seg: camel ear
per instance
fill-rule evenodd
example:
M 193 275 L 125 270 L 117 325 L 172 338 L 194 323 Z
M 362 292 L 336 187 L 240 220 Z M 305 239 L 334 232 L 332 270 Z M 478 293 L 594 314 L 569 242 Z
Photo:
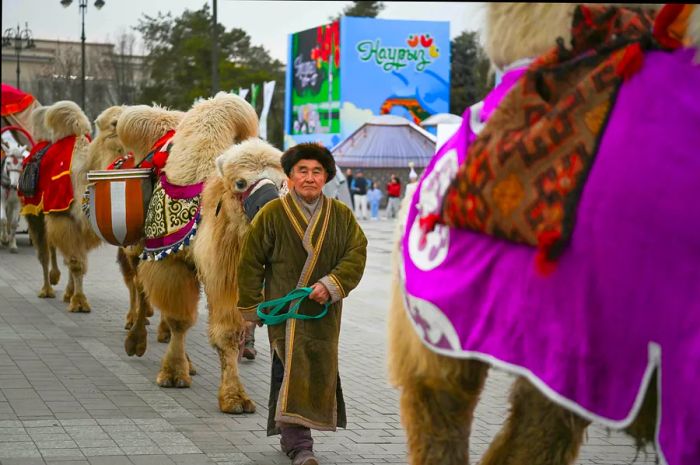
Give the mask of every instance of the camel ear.
M 217 157 L 215 161 L 217 173 L 222 178 L 224 178 L 223 166 L 225 159 L 225 155 L 223 154 Z

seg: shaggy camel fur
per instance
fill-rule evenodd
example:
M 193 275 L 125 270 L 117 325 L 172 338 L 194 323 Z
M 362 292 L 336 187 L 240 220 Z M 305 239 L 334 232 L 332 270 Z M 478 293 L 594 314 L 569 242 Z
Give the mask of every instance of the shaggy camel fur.
M 258 122 L 255 110 L 244 100 L 232 94 L 219 93 L 213 98 L 197 103 L 186 114 L 177 128 L 172 149 L 164 169 L 170 183 L 183 186 L 203 182 L 213 174 L 215 169 L 215 158 L 233 144 L 257 136 Z M 139 264 L 138 275 L 150 303 L 161 310 L 161 317 L 170 328 L 171 334 L 169 344 L 157 377 L 157 383 L 163 387 L 189 387 L 191 383 L 190 364 L 185 351 L 185 333 L 196 321 L 200 287 L 191 248 L 186 248 L 159 261 L 143 261 Z
M 286 178 L 280 164 L 281 152 L 260 139 L 252 138 L 229 149 L 217 159 L 217 174 L 208 181 L 202 196 L 202 223 L 192 249 L 199 276 L 206 292 L 209 314 L 209 341 L 219 354 L 221 365 L 221 378 L 218 396 L 220 411 L 232 413 L 252 412 L 255 408 L 253 401 L 249 399 L 239 379 L 238 368 L 239 343 L 245 330 L 245 323 L 241 315 L 232 309 L 237 308 L 236 272 L 243 238 L 250 224 L 243 208 L 242 196 L 246 190 L 260 180 L 269 179 L 281 190 Z
M 133 154 L 136 165 L 144 159 L 153 145 L 168 131 L 175 129 L 184 116 L 184 112 L 170 110 L 157 106 L 138 105 L 129 107 L 122 113 L 117 122 L 116 129 L 118 137 L 124 147 L 125 151 Z M 145 294 L 137 273 L 139 258 L 143 251 L 144 245 L 143 241 L 133 246 L 119 248 L 117 258 L 126 285 L 129 290 L 130 304 L 125 327 L 129 332 L 125 340 L 125 349 L 128 355 L 142 356 L 145 352 L 147 347 L 147 334 L 145 326 L 149 324 L 147 318 L 153 315 L 153 310 Z M 158 342 L 168 342 L 170 335 L 169 327 L 161 320 L 158 332 Z
M 469 439 L 474 412 L 490 366 L 480 361 L 451 358 L 429 350 L 418 337 L 404 307 L 399 274 L 400 237 L 404 229 L 409 204 L 417 185 L 408 186 L 397 223 L 393 261 L 393 280 L 389 319 L 389 370 L 390 382 L 401 389 L 401 414 L 408 440 L 409 460 L 412 465 L 440 464 L 445 465 L 469 464 Z M 589 421 L 552 402 L 542 394 L 525 378 L 519 377 L 513 384 L 510 397 L 511 409 L 504 425 L 479 463 L 483 465 L 565 465 L 574 463 Z M 488 4 L 486 48 L 494 64 L 503 69 L 509 64 L 538 54 L 550 48 L 560 36 L 568 40 L 572 15 L 575 4 Z M 652 381 L 637 418 L 626 430 L 641 446 L 653 441 L 656 422 L 656 383 Z
M 87 269 L 87 253 L 101 244 L 99 237 L 93 232 L 81 208 L 82 198 L 87 185 L 87 171 L 105 169 L 110 162 L 124 153 L 115 132 L 116 121 L 123 108 L 118 106 L 106 109 L 98 117 L 96 121 L 98 132 L 93 142 L 89 143 L 85 135 L 90 133 L 90 122 L 76 103 L 69 101 L 61 101 L 53 105 L 46 111 L 45 122 L 52 135 L 51 141 L 54 142 L 70 135 L 78 136 L 73 152 L 70 173 L 74 196 L 74 200 L 68 212 L 53 212 L 46 215 L 47 234 L 49 242 L 59 249 L 70 272 L 69 281 L 64 294 L 64 301 L 69 302 L 69 312 L 90 312 L 91 308 L 83 291 L 83 279 Z
M 56 250 L 55 246 L 49 244 L 46 234 L 46 228 L 44 214 L 35 215 L 28 212 L 23 212 L 28 225 L 29 234 L 33 245 L 36 250 L 38 259 L 42 267 L 43 284 L 41 289 L 38 294 L 38 298 L 55 298 L 55 293 L 51 285 L 55 285 L 59 282 L 61 274 L 57 264 Z M 36 109 L 32 112 L 31 119 L 33 131 L 33 136 L 37 142 L 50 140 L 51 136 L 50 132 L 45 124 L 45 116 L 48 106 L 43 106 Z

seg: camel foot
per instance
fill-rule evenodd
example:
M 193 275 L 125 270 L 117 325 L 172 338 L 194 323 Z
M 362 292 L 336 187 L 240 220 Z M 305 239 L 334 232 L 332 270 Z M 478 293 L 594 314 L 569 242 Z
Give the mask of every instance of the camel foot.
M 177 374 L 171 371 L 161 369 L 157 376 L 157 380 L 156 381 L 159 386 L 165 388 L 170 388 L 174 387 L 179 388 L 189 388 L 191 385 L 191 378 L 189 374 L 185 373 L 179 373 Z
M 19 253 L 18 252 L 18 248 L 16 246 L 11 248 L 10 249 L 10 253 L 15 254 Z
M 63 297 L 63 301 L 67 303 L 70 303 L 73 296 L 73 291 L 71 290 L 66 289 L 64 292 Z
M 147 348 L 147 332 L 144 327 L 140 328 L 136 327 L 127 334 L 124 345 L 127 355 L 131 356 L 135 355 L 139 357 L 143 356 Z
M 51 284 L 54 285 L 58 284 L 61 274 L 59 270 L 57 269 L 51 269 L 49 275 L 49 279 Z
M 37 296 L 40 298 L 55 298 L 55 293 L 51 286 L 44 286 L 40 291 Z
M 189 374 L 192 376 L 196 375 L 197 373 L 196 369 L 191 361 L 191 360 L 188 355 L 186 355 L 188 363 L 189 363 Z
M 75 313 L 75 312 L 88 313 L 92 310 L 89 304 L 85 295 L 81 293 L 72 295 L 70 300 L 69 311 Z
M 218 398 L 220 411 L 224 413 L 237 414 L 250 413 L 254 413 L 256 409 L 255 402 L 249 398 L 245 394 L 234 388 L 224 388 L 222 387 L 219 392 Z

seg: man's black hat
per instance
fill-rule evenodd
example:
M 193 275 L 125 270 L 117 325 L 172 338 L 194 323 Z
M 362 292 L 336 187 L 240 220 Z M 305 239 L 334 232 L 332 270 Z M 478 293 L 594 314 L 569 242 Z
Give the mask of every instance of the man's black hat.
M 327 173 L 327 177 L 326 182 L 330 181 L 336 174 L 336 164 L 330 151 L 323 146 L 316 143 L 309 142 L 305 143 L 301 143 L 290 148 L 281 156 L 281 164 L 286 175 L 289 177 L 293 166 L 303 159 L 308 159 L 317 160 L 323 166 Z

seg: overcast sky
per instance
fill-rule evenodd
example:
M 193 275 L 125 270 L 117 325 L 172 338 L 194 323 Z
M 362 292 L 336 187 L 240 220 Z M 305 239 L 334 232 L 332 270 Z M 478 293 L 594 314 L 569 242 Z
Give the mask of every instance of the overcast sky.
M 286 63 L 287 34 L 314 27 L 327 22 L 329 17 L 338 13 L 352 2 L 346 1 L 311 2 L 305 1 L 250 1 L 218 0 L 218 20 L 227 28 L 238 27 L 248 32 L 254 44 L 264 46 L 274 58 Z M 106 4 L 100 11 L 95 8 L 93 0 L 88 0 L 88 9 L 86 17 L 86 37 L 89 42 L 108 42 L 137 24 L 138 20 L 144 13 L 153 16 L 160 11 L 179 15 L 186 9 L 197 10 L 204 4 L 206 0 L 105 0 Z M 2 30 L 28 22 L 35 38 L 57 40 L 80 40 L 80 18 L 77 0 L 67 8 L 62 7 L 59 0 L 2 0 Z M 385 2 L 386 8 L 380 14 L 378 18 L 450 21 L 450 33 L 453 38 L 465 30 L 480 30 L 483 17 L 483 3 L 451 2 Z

